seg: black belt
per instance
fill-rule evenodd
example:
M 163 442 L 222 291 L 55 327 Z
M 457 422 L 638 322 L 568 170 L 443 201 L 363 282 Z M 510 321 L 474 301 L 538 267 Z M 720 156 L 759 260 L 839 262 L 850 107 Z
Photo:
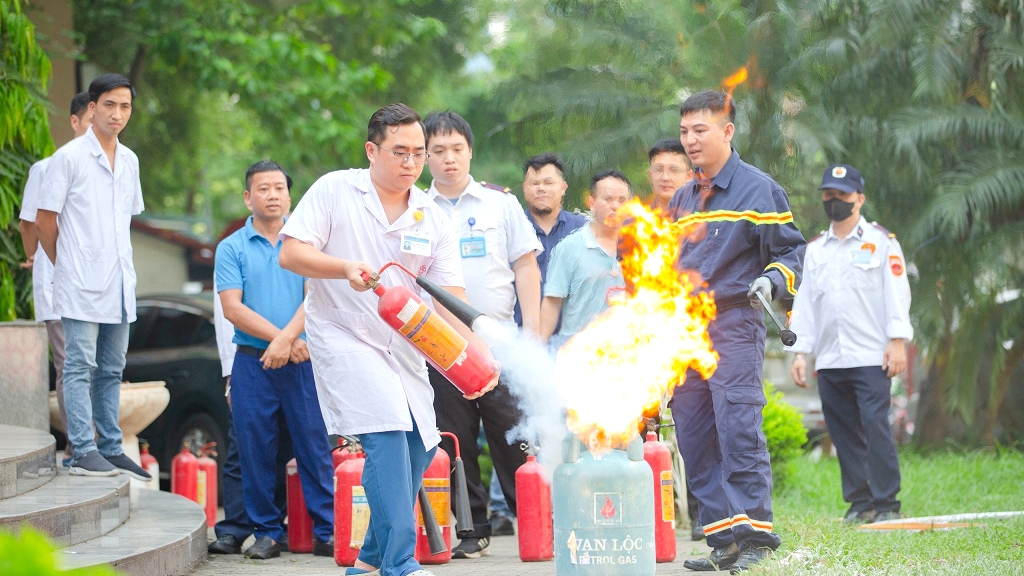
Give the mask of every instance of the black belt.
M 258 358 L 262 357 L 266 349 L 258 349 L 254 347 L 245 345 L 238 345 L 236 349 L 240 353 L 254 356 Z

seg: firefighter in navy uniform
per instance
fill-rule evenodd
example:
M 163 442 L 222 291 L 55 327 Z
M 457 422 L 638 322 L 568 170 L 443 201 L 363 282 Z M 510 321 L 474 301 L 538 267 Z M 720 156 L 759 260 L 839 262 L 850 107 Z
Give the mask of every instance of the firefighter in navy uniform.
M 683 562 L 686 568 L 697 571 L 731 570 L 733 574 L 748 569 L 772 553 L 780 545 L 780 537 L 772 531 L 772 476 L 762 423 L 762 409 L 766 402 L 761 380 L 766 332 L 763 313 L 755 292 L 760 292 L 769 302 L 774 298 L 791 299 L 796 294 L 806 242 L 794 225 L 786 192 L 766 174 L 741 160 L 730 144 L 734 131 L 735 107 L 731 97 L 723 92 L 703 91 L 688 98 L 681 107 L 681 141 L 694 168 L 694 179 L 677 191 L 669 205 L 670 215 L 690 225 L 681 241 L 679 268 L 698 274 L 716 299 L 718 314 L 708 330 L 712 345 L 720 356 L 718 368 L 707 381 L 691 370 L 682 386 L 677 387 L 670 404 L 689 485 L 699 504 L 699 517 L 712 552 L 708 558 Z

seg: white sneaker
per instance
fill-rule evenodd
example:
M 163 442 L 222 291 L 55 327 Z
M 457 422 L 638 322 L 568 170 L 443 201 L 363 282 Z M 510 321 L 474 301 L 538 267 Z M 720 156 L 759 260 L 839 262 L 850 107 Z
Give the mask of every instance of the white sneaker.
M 420 570 L 415 571 L 405 576 L 435 576 L 435 574 L 429 571 L 424 569 L 420 569 Z

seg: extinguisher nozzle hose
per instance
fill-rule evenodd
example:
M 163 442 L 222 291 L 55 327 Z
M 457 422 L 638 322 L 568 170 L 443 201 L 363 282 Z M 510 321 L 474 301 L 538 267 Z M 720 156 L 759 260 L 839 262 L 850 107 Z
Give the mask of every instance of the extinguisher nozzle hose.
M 434 300 L 442 305 L 464 324 L 471 329 L 475 320 L 483 314 L 465 302 L 461 300 L 442 288 L 438 285 L 422 276 L 416 276 L 416 282 L 421 288 L 431 295 Z
M 457 535 L 461 537 L 474 533 L 474 525 L 472 519 L 472 515 L 468 492 L 468 485 L 463 460 L 457 457 L 455 461 L 456 479 L 456 509 Z
M 425 531 L 427 536 L 429 548 L 431 555 L 441 554 L 449 549 L 446 543 L 445 543 L 442 530 L 438 523 L 433 511 L 426 489 L 421 485 L 418 496 L 421 514 L 423 518 Z

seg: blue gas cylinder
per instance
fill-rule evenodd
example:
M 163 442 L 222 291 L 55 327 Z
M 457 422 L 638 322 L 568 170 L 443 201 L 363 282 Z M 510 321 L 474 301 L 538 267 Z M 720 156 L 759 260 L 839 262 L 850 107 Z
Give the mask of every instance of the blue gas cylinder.
M 574 437 L 563 448 L 563 463 L 556 469 L 553 479 L 553 512 L 556 576 L 654 576 L 656 567 L 653 484 L 652 470 L 643 459 L 642 442 L 639 437 L 626 450 L 586 451 Z

